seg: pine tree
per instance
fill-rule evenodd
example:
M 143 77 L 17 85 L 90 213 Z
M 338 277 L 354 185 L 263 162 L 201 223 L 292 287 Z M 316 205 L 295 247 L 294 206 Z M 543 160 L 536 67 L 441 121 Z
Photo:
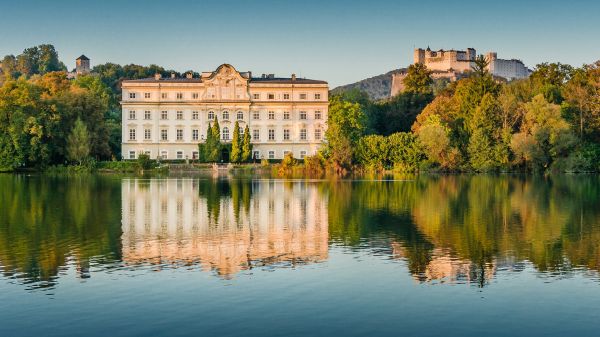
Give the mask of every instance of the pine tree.
M 241 156 L 241 161 L 245 162 L 249 162 L 252 158 L 251 159 L 252 153 L 252 148 L 250 132 L 248 125 L 246 125 L 244 132 L 242 145 Z
M 241 161 L 242 159 L 241 139 L 240 138 L 239 125 L 237 120 L 234 125 L 232 144 L 231 151 L 231 155 L 230 159 L 232 163 L 237 163 Z
M 89 156 L 90 150 L 90 145 L 89 134 L 86 125 L 78 118 L 75 123 L 74 127 L 71 133 L 67 139 L 67 155 L 69 160 L 76 161 L 81 165 L 83 160 Z
M 208 150 L 209 154 L 208 159 L 211 162 L 218 162 L 220 157 L 221 144 L 220 139 L 220 127 L 217 119 L 215 116 L 215 120 L 212 126 L 210 134 L 211 134 L 211 141 L 209 147 L 208 145 Z

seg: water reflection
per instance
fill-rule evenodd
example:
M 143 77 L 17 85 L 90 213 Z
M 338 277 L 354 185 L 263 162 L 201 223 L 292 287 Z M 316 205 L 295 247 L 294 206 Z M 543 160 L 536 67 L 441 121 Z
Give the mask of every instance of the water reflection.
M 302 264 L 326 260 L 328 252 L 327 201 L 321 197 L 316 185 L 301 182 L 218 180 L 144 180 L 133 179 L 122 182 L 123 231 L 123 260 L 128 264 L 148 263 L 163 266 L 199 263 L 206 270 L 214 270 L 218 275 L 228 278 L 240 271 L 258 266 Z
M 362 256 L 374 256 L 408 272 L 417 283 L 467 283 L 483 287 L 502 274 L 529 272 L 547 278 L 562 278 L 580 275 L 597 279 L 600 261 L 600 178 L 593 176 L 530 177 L 480 176 L 413 177 L 406 181 L 323 181 L 319 182 L 221 179 L 123 179 L 115 177 L 95 177 L 59 178 L 0 175 L 0 271 L 5 279 L 25 284 L 27 288 L 53 287 L 68 270 L 83 279 L 114 269 L 125 271 L 168 268 L 195 265 L 224 278 L 234 278 L 240 271 L 256 268 L 279 268 L 328 261 L 333 251 Z M 361 265 L 357 263 L 355 272 L 360 272 Z

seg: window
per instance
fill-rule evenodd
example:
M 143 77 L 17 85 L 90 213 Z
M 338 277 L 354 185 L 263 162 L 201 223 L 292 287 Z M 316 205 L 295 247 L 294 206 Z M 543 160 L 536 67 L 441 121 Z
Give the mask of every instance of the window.
M 275 99 L 275 95 L 272 93 L 270 93 L 267 95 L 269 100 L 273 100 Z
M 223 127 L 222 134 L 222 139 L 225 140 L 229 140 L 229 131 L 228 127 Z
M 273 129 L 269 129 L 268 132 L 268 140 L 272 141 L 275 140 L 275 130 Z
M 302 140 L 306 140 L 307 138 L 307 134 L 306 129 L 301 129 L 300 132 L 300 139 Z
M 306 151 L 300 151 L 300 159 L 304 159 L 306 156 Z
M 305 120 L 307 119 L 307 115 L 306 111 L 300 111 L 299 116 L 299 117 L 301 120 Z
M 315 140 L 320 140 L 322 135 L 321 133 L 321 129 L 315 129 L 314 132 L 314 136 Z
M 149 158 L 151 155 L 151 151 L 144 151 L 144 154 L 148 156 Z
M 183 99 L 183 93 L 177 93 L 176 96 L 177 99 Z
M 144 98 L 148 99 L 151 98 L 151 94 L 149 92 L 145 92 L 147 93 L 144 93 Z
M 290 140 L 290 130 L 288 129 L 284 129 L 283 132 L 283 139 L 286 140 Z
M 253 114 L 253 119 L 255 120 L 259 120 L 260 118 L 260 112 L 256 111 L 254 111 Z
M 275 119 L 275 115 L 274 111 L 269 111 L 268 114 L 268 118 L 269 120 L 273 120 Z
M 197 129 L 193 129 L 192 132 L 192 140 L 197 141 L 199 140 L 199 130 Z
M 197 151 L 192 151 L 192 159 L 195 160 L 199 159 L 199 152 Z
M 129 120 L 135 120 L 136 118 L 136 112 L 134 110 L 130 110 L 129 113 Z
M 134 129 L 129 129 L 129 140 L 133 140 L 132 141 L 136 140 L 136 130 Z
M 192 99 L 198 99 L 199 98 L 199 94 L 197 93 L 192 93 Z
M 285 100 L 289 100 L 290 98 L 290 94 L 288 93 L 284 93 L 283 95 L 283 99 Z
M 229 115 L 228 111 L 224 111 L 222 114 L 223 121 L 224 120 L 229 120 Z
M 260 95 L 259 93 L 255 93 L 252 95 L 253 99 L 257 100 L 260 99 Z
M 150 140 L 151 138 L 151 130 L 149 129 L 145 129 L 144 132 L 144 139 L 146 140 Z
M 290 152 L 291 151 L 285 150 L 283 152 L 283 156 L 286 157 Z
M 253 132 L 253 140 L 254 140 L 258 141 L 260 138 L 260 133 L 258 129 L 254 129 Z
M 181 141 L 183 140 L 183 129 L 177 129 L 176 132 L 176 140 Z
M 163 99 L 167 99 L 168 98 L 168 94 L 166 93 L 161 93 L 161 98 Z
M 316 101 L 317 100 L 320 100 L 321 98 L 321 94 L 319 93 L 315 93 L 314 97 Z
M 162 120 L 166 120 L 168 119 L 168 115 L 167 111 L 161 111 L 161 118 Z
M 176 154 L 176 158 L 179 159 L 184 159 L 183 152 L 184 151 L 177 151 Z
M 253 157 L 254 159 L 258 159 L 260 156 L 260 151 L 253 151 Z
M 289 111 L 284 111 L 283 115 L 283 119 L 285 120 L 289 120 L 290 119 L 290 115 Z
M 300 99 L 302 100 L 306 100 L 307 96 L 307 94 L 305 93 L 301 93 L 299 96 Z
M 135 159 L 135 151 L 129 151 L 129 159 Z
M 179 120 L 183 120 L 183 111 L 177 111 L 176 115 L 176 119 Z
M 167 159 L 168 157 L 168 151 L 164 150 L 162 150 L 161 153 L 161 158 L 163 159 Z M 165 210 L 166 212 L 166 208 L 165 206 Z
M 269 151 L 268 154 L 268 158 L 271 159 L 275 159 L 275 152 L 273 151 Z
M 135 99 L 136 97 L 136 93 L 129 93 L 129 98 L 131 99 Z
M 208 119 L 210 120 L 214 120 L 215 116 L 214 112 L 213 111 L 209 111 L 208 114 Z
M 144 119 L 146 120 L 150 120 L 151 118 L 151 111 L 145 111 L 144 114 Z
M 237 120 L 243 120 L 244 118 L 243 113 L 242 111 L 238 111 L 237 114 Z
M 319 120 L 323 117 L 322 116 L 321 111 L 317 110 L 318 111 L 315 111 L 314 115 L 314 119 Z
M 163 141 L 167 141 L 168 139 L 168 130 L 164 129 L 162 129 L 161 132 L 161 140 Z
M 199 119 L 199 115 L 198 111 L 192 111 L 192 118 L 193 120 L 197 120 Z

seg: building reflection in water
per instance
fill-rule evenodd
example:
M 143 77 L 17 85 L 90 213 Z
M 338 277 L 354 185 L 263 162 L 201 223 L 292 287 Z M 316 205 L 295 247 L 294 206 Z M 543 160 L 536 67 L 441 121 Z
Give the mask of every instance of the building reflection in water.
M 127 179 L 122 181 L 122 251 L 123 261 L 127 264 L 149 263 L 161 266 L 176 265 L 200 264 L 204 270 L 213 270 L 222 277 L 229 278 L 239 271 L 259 266 L 304 264 L 326 260 L 328 255 L 328 224 L 327 201 L 320 196 L 316 185 L 299 182 L 176 179 L 154 180 Z

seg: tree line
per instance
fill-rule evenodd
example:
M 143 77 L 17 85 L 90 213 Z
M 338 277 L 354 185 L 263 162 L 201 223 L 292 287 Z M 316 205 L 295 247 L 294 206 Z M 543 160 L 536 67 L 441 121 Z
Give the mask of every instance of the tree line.
M 389 100 L 374 102 L 360 91 L 350 91 L 331 97 L 327 135 L 328 142 L 324 154 L 335 171 L 344 172 L 360 169 L 398 169 L 408 171 L 426 170 L 487 172 L 494 171 L 562 171 L 583 172 L 600 170 L 600 61 L 578 68 L 558 63 L 538 64 L 529 78 L 507 82 L 493 76 L 486 70 L 487 60 L 480 56 L 467 76 L 440 89 L 431 78 L 431 74 L 424 65 L 411 65 L 404 82 L 406 90 Z

